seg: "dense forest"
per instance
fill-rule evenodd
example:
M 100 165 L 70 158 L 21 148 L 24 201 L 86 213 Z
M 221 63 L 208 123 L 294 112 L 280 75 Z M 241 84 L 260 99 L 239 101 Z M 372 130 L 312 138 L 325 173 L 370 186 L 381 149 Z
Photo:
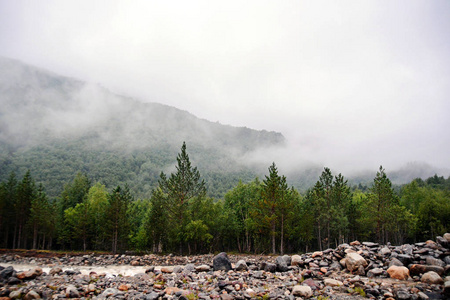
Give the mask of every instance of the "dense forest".
M 450 179 L 436 175 L 425 180 L 418 179 L 395 189 L 382 166 L 376 173 L 370 186 L 350 186 L 347 179 L 341 174 L 333 174 L 329 168 L 324 168 L 313 187 L 303 193 L 288 185 L 286 176 L 280 174 L 275 163 L 268 167 L 268 172 L 263 179 L 242 180 L 228 190 L 221 199 L 208 196 L 208 187 L 197 168 L 192 165 L 184 142 L 177 156 L 177 163 L 171 174 L 159 173 L 157 186 L 153 188 L 150 197 L 136 199 L 127 184 L 119 185 L 108 191 L 104 184 L 92 181 L 89 173 L 77 172 L 71 181 L 66 183 L 60 195 L 53 199 L 46 195 L 45 186 L 32 176 L 33 170 L 27 170 L 22 178 L 13 172 L 0 185 L 0 246 L 6 248 L 82 250 L 99 250 L 117 253 L 128 250 L 188 254 L 222 251 L 231 251 L 255 253 L 289 253 L 334 247 L 341 243 L 359 240 L 398 244 L 430 239 L 449 230 L 450 214 Z

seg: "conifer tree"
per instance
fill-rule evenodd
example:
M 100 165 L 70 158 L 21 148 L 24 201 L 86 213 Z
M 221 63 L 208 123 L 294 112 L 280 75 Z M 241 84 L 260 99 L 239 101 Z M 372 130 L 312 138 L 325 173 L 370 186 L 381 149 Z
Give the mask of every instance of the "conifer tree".
M 180 255 L 183 251 L 183 243 L 185 239 L 185 227 L 189 221 L 187 218 L 187 211 L 189 203 L 189 200 L 195 197 L 204 197 L 206 194 L 205 182 L 201 178 L 200 173 L 196 167 L 192 167 L 186 149 L 186 144 L 184 141 L 181 150 L 177 157 L 177 161 L 176 172 L 171 174 L 168 178 L 162 171 L 161 173 L 159 183 L 159 188 L 166 196 L 166 206 L 168 213 L 172 235 L 172 239 L 176 241 L 179 245 Z

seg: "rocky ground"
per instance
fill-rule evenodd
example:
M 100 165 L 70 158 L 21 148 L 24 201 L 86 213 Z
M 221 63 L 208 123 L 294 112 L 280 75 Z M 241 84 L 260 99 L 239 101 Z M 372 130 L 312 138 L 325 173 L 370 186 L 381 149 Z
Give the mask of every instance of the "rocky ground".
M 164 256 L 150 255 L 139 256 L 125 255 L 89 255 L 73 256 L 41 255 L 31 256 L 27 253 L 1 253 L 0 258 L 0 299 L 56 299 L 60 298 L 99 299 L 295 299 L 341 300 L 370 298 L 375 299 L 450 299 L 450 233 L 433 241 L 399 246 L 381 245 L 371 242 L 343 244 L 335 249 L 298 255 L 273 256 L 229 255 L 222 253 L 217 255 L 181 256 L 168 255 Z

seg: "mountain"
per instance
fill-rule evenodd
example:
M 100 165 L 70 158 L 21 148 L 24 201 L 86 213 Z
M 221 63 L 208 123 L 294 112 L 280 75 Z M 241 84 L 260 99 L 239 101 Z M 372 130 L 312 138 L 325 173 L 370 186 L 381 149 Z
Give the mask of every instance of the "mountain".
M 283 146 L 286 140 L 281 133 L 255 130 L 243 127 L 228 126 L 198 118 L 188 112 L 162 104 L 145 102 L 115 94 L 100 86 L 62 76 L 8 58 L 0 58 L 0 180 L 4 181 L 12 170 L 19 175 L 30 169 L 35 179 L 43 183 L 50 197 L 58 196 L 66 182 L 70 181 L 78 171 L 84 172 L 94 181 L 100 181 L 110 188 L 116 185 L 128 183 L 138 197 L 149 197 L 151 189 L 156 185 L 160 172 L 171 172 L 176 162 L 176 157 L 184 140 L 192 162 L 205 178 L 212 196 L 220 197 L 240 179 L 253 179 L 257 174 L 254 167 L 247 166 L 240 158 L 258 149 Z

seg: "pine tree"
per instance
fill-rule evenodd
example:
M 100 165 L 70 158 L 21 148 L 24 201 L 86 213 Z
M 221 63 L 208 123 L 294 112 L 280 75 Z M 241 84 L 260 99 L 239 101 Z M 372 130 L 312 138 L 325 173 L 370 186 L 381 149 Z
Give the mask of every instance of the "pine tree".
M 379 170 L 376 175 L 372 188 L 370 189 L 369 200 L 370 201 L 376 224 L 376 238 L 379 243 L 384 243 L 388 242 L 389 238 L 388 233 L 388 228 L 389 224 L 395 216 L 392 215 L 392 207 L 400 202 L 392 187 L 392 183 L 387 176 L 384 169 L 380 166 Z
M 162 172 L 160 176 L 159 187 L 163 193 L 167 195 L 167 201 L 166 205 L 168 212 L 168 217 L 170 221 L 172 230 L 172 239 L 179 243 L 179 249 L 181 255 L 183 251 L 183 242 L 185 239 L 185 227 L 189 221 L 186 215 L 189 203 L 189 200 L 195 197 L 202 197 L 206 195 L 205 182 L 201 178 L 200 174 L 196 167 L 192 168 L 186 149 L 186 145 L 184 141 L 180 152 L 177 157 L 177 161 L 176 172 L 171 174 L 169 178 Z

